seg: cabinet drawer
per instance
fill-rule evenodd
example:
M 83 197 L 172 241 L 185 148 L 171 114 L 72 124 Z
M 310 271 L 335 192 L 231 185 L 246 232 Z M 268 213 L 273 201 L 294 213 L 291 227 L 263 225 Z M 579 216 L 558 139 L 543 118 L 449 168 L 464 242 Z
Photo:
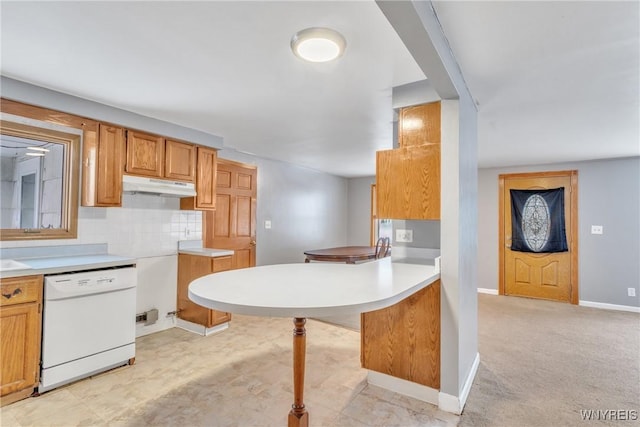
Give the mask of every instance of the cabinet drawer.
M 230 256 L 223 256 L 221 257 L 217 257 L 212 259 L 212 271 L 213 273 L 230 270 L 232 269 L 232 257 Z
M 39 301 L 43 284 L 43 276 L 30 276 L 28 277 L 21 277 L 2 279 L 0 283 L 1 292 L 0 293 L 0 306 L 5 306 L 30 302 Z

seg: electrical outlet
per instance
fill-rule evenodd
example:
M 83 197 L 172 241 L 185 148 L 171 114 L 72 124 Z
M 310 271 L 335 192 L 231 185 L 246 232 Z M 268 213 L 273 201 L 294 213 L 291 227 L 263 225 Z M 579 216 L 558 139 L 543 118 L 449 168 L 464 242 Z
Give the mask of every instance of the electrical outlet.
M 592 225 L 591 228 L 591 234 L 597 234 L 602 235 L 603 233 L 603 226 L 599 225 Z
M 635 288 L 628 288 L 628 296 L 633 297 L 637 296 L 636 295 Z
M 396 232 L 396 242 L 401 242 L 408 243 L 413 242 L 413 230 L 397 229 Z

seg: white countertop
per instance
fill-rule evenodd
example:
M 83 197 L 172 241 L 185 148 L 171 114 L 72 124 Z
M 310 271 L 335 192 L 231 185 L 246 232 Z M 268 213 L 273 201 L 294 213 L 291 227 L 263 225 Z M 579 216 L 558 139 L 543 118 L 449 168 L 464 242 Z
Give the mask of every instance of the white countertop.
M 178 252 L 180 254 L 186 254 L 203 256 L 210 257 L 232 256 L 235 252 L 232 250 L 217 249 L 203 248 L 191 248 L 187 249 L 179 249 Z
M 196 279 L 189 285 L 189 298 L 200 305 L 217 310 L 247 315 L 289 317 L 310 317 L 355 314 L 387 307 L 402 300 L 439 279 L 440 275 L 433 265 L 412 264 L 393 261 L 390 257 L 360 264 L 307 263 L 270 265 L 216 273 Z
M 30 267 L 30 269 L 12 270 L 0 272 L 0 277 L 5 278 L 23 276 L 59 273 L 84 270 L 99 269 L 135 264 L 137 260 L 135 258 L 131 258 L 105 254 L 99 255 L 83 255 L 55 257 L 30 258 L 18 259 L 18 261 Z

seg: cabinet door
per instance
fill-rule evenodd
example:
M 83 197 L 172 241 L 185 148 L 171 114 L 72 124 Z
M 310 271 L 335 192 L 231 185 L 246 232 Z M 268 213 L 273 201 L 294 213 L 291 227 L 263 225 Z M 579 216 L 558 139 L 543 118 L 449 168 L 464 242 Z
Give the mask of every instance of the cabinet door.
M 127 131 L 127 153 L 126 172 L 136 175 L 148 176 L 162 178 L 164 175 L 164 139 L 161 137 L 142 133 L 135 131 Z
M 192 302 L 188 297 L 188 287 L 191 281 L 203 276 L 213 273 L 231 269 L 231 256 L 212 258 L 203 256 L 184 254 L 178 254 L 178 296 L 177 301 L 178 317 L 187 321 L 202 325 L 208 328 L 223 323 L 228 322 L 231 318 L 230 313 L 222 312 L 216 310 L 212 310 Z
M 203 147 L 198 147 L 197 152 L 197 161 L 196 190 L 197 194 L 195 204 L 195 209 L 205 209 L 210 210 L 215 209 L 216 203 L 216 170 L 217 150 Z
M 0 341 L 1 369 L 0 376 L 1 380 L 0 395 L 4 396 L 11 393 L 35 386 L 38 379 L 38 369 L 40 357 L 40 302 L 35 302 L 0 307 L 0 333 L 2 337 Z
M 192 144 L 170 140 L 166 140 L 165 145 L 165 177 L 183 181 L 193 182 L 195 177 L 196 163 L 196 146 Z
M 96 206 L 121 206 L 122 190 L 122 178 L 124 166 L 125 143 L 124 130 L 123 128 L 100 124 L 99 127 L 99 137 L 97 155 L 96 182 Z
M 416 146 L 426 144 L 440 144 L 441 140 L 441 105 L 439 101 L 432 103 L 403 108 L 400 110 L 398 136 L 399 147 L 405 147 Z
M 0 364 L 0 395 L 4 396 L 16 392 L 23 392 L 4 399 L 7 403 L 30 395 L 29 389 L 36 386 L 39 376 L 40 347 L 41 339 L 41 308 L 43 276 L 30 276 L 5 279 L 0 280 L 1 297 L 0 302 Z
M 376 174 L 377 216 L 381 219 L 411 219 L 436 220 L 440 219 L 440 144 L 428 144 L 419 146 L 380 151 L 377 152 Z
M 206 275 L 211 274 L 211 258 L 202 256 L 183 254 L 178 254 L 178 290 L 177 301 L 178 317 L 187 321 L 202 325 L 206 325 L 210 322 L 209 309 L 192 302 L 188 297 L 188 287 L 191 281 Z
M 225 256 L 221 257 L 212 258 L 212 270 L 214 273 L 218 272 L 227 271 L 232 269 L 232 256 Z M 208 327 L 210 327 L 228 322 L 231 320 L 231 313 L 214 310 L 210 310 L 210 314 Z

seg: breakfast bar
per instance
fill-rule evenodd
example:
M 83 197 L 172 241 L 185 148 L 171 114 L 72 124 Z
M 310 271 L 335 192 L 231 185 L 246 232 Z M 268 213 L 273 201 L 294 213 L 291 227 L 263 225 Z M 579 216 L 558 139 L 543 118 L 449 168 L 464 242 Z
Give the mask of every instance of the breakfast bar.
M 293 341 L 293 370 L 294 402 L 288 417 L 288 427 L 308 426 L 309 416 L 303 401 L 306 342 L 305 322 L 307 318 L 365 313 L 390 307 L 409 299 L 439 280 L 440 273 L 435 266 L 423 263 L 395 262 L 389 257 L 375 261 L 354 265 L 348 264 L 310 263 L 273 265 L 228 271 L 202 277 L 192 282 L 189 287 L 189 298 L 198 304 L 212 309 L 241 314 L 259 316 L 292 317 L 294 322 Z

